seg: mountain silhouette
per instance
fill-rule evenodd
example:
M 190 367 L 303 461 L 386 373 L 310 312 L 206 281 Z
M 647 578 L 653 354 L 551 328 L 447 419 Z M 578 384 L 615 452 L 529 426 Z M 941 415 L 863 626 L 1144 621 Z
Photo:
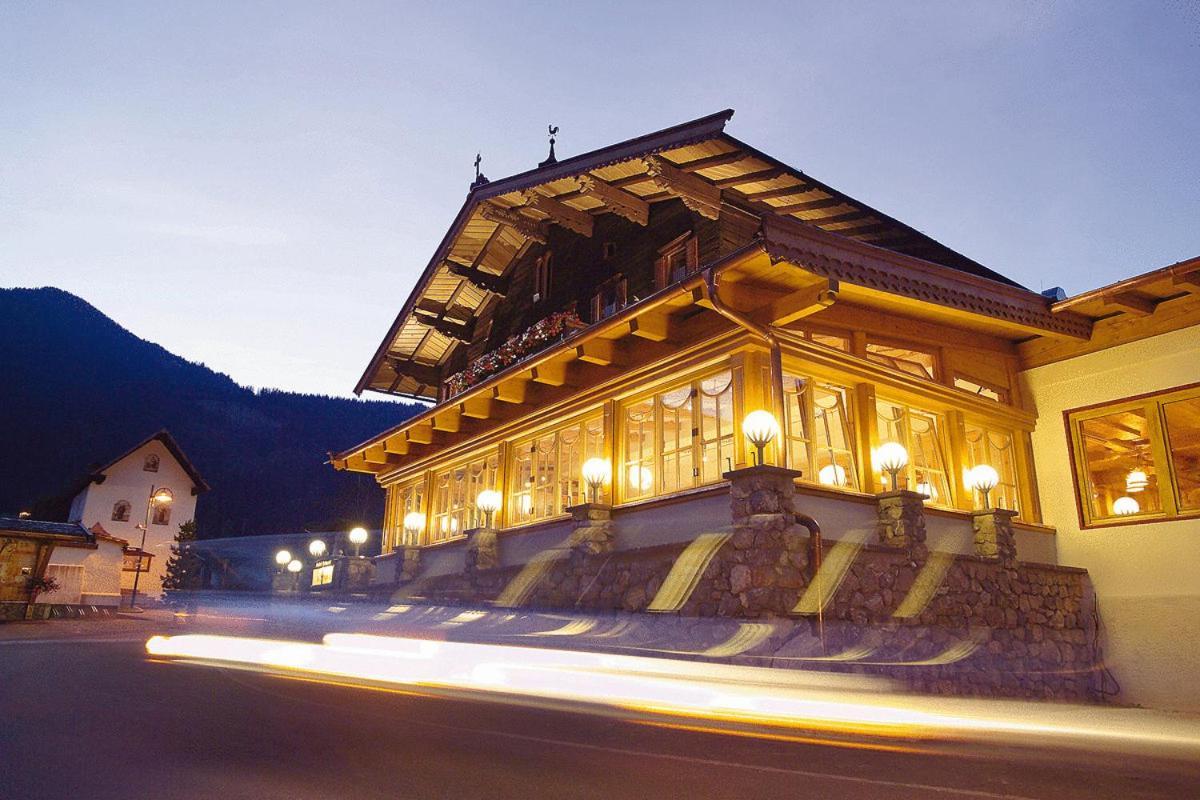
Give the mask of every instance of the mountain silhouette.
M 64 518 L 71 496 L 94 465 L 108 462 L 159 429 L 168 429 L 212 488 L 198 502 L 197 521 L 201 537 L 340 529 L 356 523 L 378 528 L 382 517 L 383 495 L 370 476 L 335 472 L 326 462 L 328 451 L 343 449 L 420 411 L 422 405 L 358 400 L 241 387 L 226 375 L 174 355 L 158 345 L 135 336 L 80 298 L 56 288 L 0 290 L 0 514 L 33 509 L 40 518 Z

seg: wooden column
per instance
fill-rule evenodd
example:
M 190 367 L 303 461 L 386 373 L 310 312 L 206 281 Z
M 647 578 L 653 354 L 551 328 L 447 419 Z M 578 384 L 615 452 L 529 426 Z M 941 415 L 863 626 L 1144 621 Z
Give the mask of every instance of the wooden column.
M 971 510 L 974 506 L 971 488 L 966 485 L 964 470 L 968 465 L 968 449 L 966 440 L 964 415 L 959 410 L 950 410 L 946 415 L 950 462 L 947 466 L 948 482 L 954 497 L 954 507 L 965 510 Z
M 882 488 L 876 485 L 872 461 L 872 453 L 878 442 L 876 402 L 875 388 L 873 384 L 861 383 L 854 387 L 855 444 L 858 452 L 857 460 L 859 484 L 861 491 L 873 494 Z
M 1020 518 L 1026 521 L 1040 523 L 1042 518 L 1035 466 L 1033 460 L 1030 433 L 1023 430 L 1016 430 L 1014 434 L 1014 461 L 1017 474 L 1018 489 L 1020 504 Z

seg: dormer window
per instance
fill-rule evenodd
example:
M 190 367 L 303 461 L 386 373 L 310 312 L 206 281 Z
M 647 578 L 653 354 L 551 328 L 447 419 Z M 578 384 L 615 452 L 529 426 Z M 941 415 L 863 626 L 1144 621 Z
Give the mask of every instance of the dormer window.
M 125 500 L 121 500 L 114 504 L 111 517 L 111 521 L 126 522 L 130 519 L 131 504 Z
M 624 308 L 627 304 L 626 287 L 626 280 L 623 275 L 618 274 L 601 284 L 592 299 L 591 308 L 592 323 L 597 322 L 615 314 Z
M 552 252 L 548 251 L 536 260 L 534 271 L 534 287 L 532 301 L 536 303 L 544 300 L 548 297 L 550 285 L 550 273 L 552 257 Z
M 143 470 L 149 472 L 157 472 L 159 469 L 160 460 L 158 455 L 151 453 L 146 456 L 144 461 Z
M 690 232 L 678 237 L 659 249 L 659 257 L 656 262 L 656 287 L 660 289 L 677 282 L 696 272 L 699 266 L 698 239 Z

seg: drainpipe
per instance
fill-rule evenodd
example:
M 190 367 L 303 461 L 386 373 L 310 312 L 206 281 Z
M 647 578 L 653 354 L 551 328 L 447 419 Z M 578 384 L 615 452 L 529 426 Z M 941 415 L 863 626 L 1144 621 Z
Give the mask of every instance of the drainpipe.
M 719 274 L 710 267 L 703 271 L 706 294 L 714 310 L 737 325 L 765 341 L 769 347 L 770 357 L 771 402 L 773 414 L 782 426 L 784 418 L 782 397 L 783 377 L 781 346 L 778 338 L 769 326 L 762 325 L 740 312 L 725 304 L 719 295 Z M 780 447 L 779 451 L 782 456 L 785 452 L 786 448 Z
M 824 602 L 821 571 L 823 556 L 822 532 L 819 523 L 812 517 L 803 513 L 796 512 L 794 518 L 797 523 L 808 529 L 810 535 L 809 544 L 809 560 L 810 578 L 813 582 L 817 595 L 817 618 L 818 636 L 821 644 L 822 654 L 826 654 L 826 647 L 823 617 L 823 610 Z

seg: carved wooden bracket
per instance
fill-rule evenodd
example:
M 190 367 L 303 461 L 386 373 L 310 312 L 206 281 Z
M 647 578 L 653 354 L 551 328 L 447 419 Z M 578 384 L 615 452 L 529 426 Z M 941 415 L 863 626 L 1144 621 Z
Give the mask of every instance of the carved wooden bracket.
M 440 369 L 434 366 L 421 364 L 410 360 L 389 359 L 392 368 L 399 375 L 406 375 L 426 385 L 435 386 L 441 382 L 442 378 Z
M 569 206 L 562 202 L 539 193 L 531 189 L 524 191 L 522 195 L 525 201 L 525 207 L 532 208 L 547 214 L 554 223 L 583 236 L 589 237 L 593 236 L 594 218 L 588 213 Z
M 650 177 L 656 186 L 680 198 L 689 209 L 705 217 L 715 220 L 719 218 L 721 206 L 721 190 L 698 177 L 682 170 L 659 156 L 650 155 L 643 158 Z
M 542 244 L 547 244 L 547 223 L 536 221 L 523 215 L 515 210 L 501 207 L 485 201 L 479 207 L 479 213 L 485 219 L 508 226 L 526 238 Z
M 628 192 L 616 188 L 590 174 L 585 174 L 578 176 L 580 194 L 591 196 L 603 202 L 611 212 L 641 226 L 647 226 L 649 215 L 649 203 Z
M 448 271 L 452 274 L 465 279 L 478 289 L 503 297 L 508 293 L 510 279 L 506 276 L 496 275 L 451 261 L 446 261 L 445 265 Z
M 471 343 L 473 324 L 466 324 L 430 314 L 420 309 L 415 309 L 414 319 L 433 328 L 443 334 L 464 343 Z

